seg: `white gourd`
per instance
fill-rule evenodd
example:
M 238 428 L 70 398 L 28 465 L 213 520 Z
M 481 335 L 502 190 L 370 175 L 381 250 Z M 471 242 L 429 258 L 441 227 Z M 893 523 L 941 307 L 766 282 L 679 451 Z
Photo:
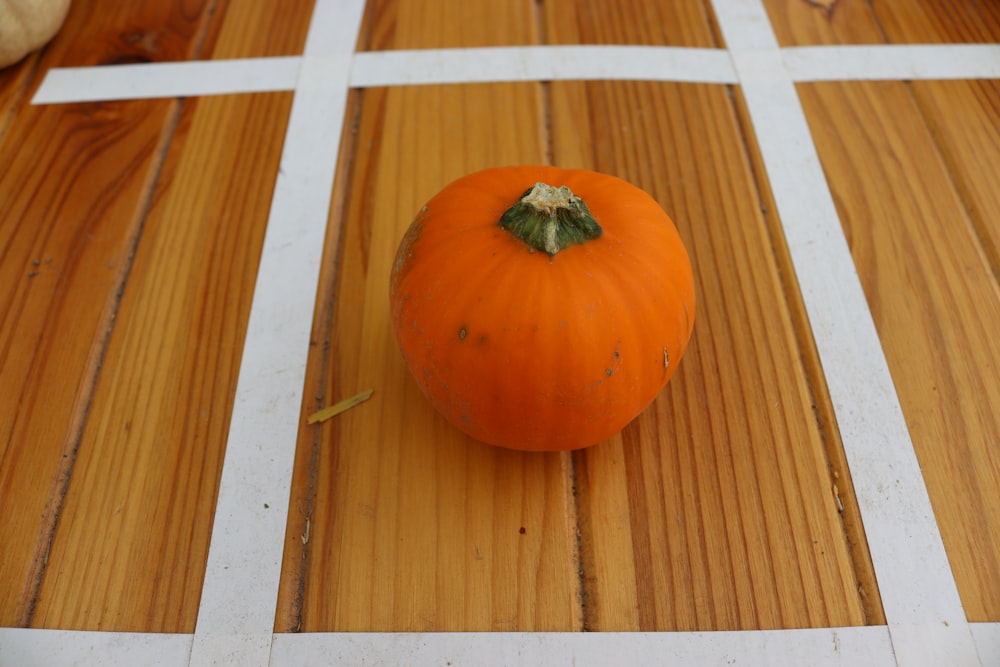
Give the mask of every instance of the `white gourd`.
M 0 0 L 0 67 L 5 67 L 20 60 L 29 53 L 39 48 L 48 42 L 60 28 L 68 11 L 70 0 Z

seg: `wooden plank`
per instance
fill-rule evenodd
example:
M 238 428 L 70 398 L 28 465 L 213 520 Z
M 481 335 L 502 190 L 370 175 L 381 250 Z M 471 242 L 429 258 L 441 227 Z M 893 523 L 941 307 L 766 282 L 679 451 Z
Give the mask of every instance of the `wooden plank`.
M 1000 273 L 1000 228 L 994 223 L 1000 200 L 995 183 L 1000 172 L 996 81 L 921 81 L 909 83 L 798 86 L 832 186 L 893 375 L 969 621 L 1000 619 L 1000 566 L 997 559 L 998 509 L 989 499 L 1000 495 L 1000 458 L 989 444 L 997 441 L 997 420 L 988 401 L 997 387 L 995 332 L 997 321 L 997 277 Z M 926 2 L 904 8 L 890 3 L 873 3 L 863 12 L 849 3 L 838 3 L 824 20 L 816 18 L 820 8 L 804 9 L 805 3 L 768 1 L 772 21 L 785 14 L 789 21 L 774 24 L 782 44 L 883 42 L 909 44 L 952 42 L 992 42 L 1000 38 L 1000 14 L 995 4 Z M 923 354 L 939 361 L 925 365 L 912 362 Z M 811 25 L 795 12 L 812 14 Z M 836 16 L 849 7 L 853 17 Z
M 27 103 L 27 93 L 37 71 L 37 67 L 40 54 L 36 52 L 18 62 L 0 70 L 0 142 L 4 135 L 16 112 L 22 105 Z
M 676 376 L 654 405 L 616 439 L 576 456 L 588 629 L 599 630 L 718 630 L 859 625 L 869 621 L 859 587 L 873 582 L 870 570 L 856 572 L 836 498 L 850 495 L 850 487 L 833 477 L 827 451 L 837 433 L 822 431 L 814 413 L 814 395 L 824 388 L 811 382 L 799 354 L 797 333 L 772 247 L 775 242 L 761 214 L 761 201 L 727 90 L 722 86 L 612 82 L 552 84 L 553 155 L 560 164 L 589 167 L 623 176 L 651 192 L 675 218 L 692 255 L 700 307 L 692 345 Z
M 780 46 L 819 45 L 840 43 L 857 44 L 879 44 L 885 41 L 884 35 L 872 17 L 870 3 L 854 0 L 762 0 Z
M 216 492 L 258 256 L 284 128 L 272 119 L 287 117 L 291 94 L 201 99 L 168 193 L 163 193 L 147 222 L 101 372 L 40 595 L 35 622 L 36 626 L 127 631 L 193 632 Z
M 858 0 L 763 0 L 775 33 L 781 46 L 829 44 L 877 44 L 881 43 L 916 44 L 959 42 L 988 43 L 1000 40 L 1000 6 L 986 0 L 976 0 L 956 3 L 943 0 L 927 0 L 916 3 L 900 3 L 887 1 L 865 2 Z
M 886 624 L 882 602 L 860 509 L 831 397 L 825 386 L 826 381 L 789 248 L 785 243 L 772 245 L 796 331 L 799 352 L 812 389 L 813 408 L 822 433 L 834 486 L 832 490 L 844 525 L 845 535 L 858 579 L 858 589 L 868 625 Z M 777 213 L 777 205 L 767 179 L 763 158 L 742 90 L 735 88 L 733 96 L 738 120 L 741 126 L 754 177 L 759 189 L 762 205 L 761 210 L 773 236 L 780 239 L 784 234 Z
M 376 390 L 371 400 L 329 422 L 306 429 L 318 434 L 311 467 L 297 466 L 295 490 L 310 482 L 315 487 L 308 527 L 289 534 L 308 536 L 308 557 L 303 567 L 301 629 L 307 631 L 569 630 L 579 628 L 580 615 L 569 458 L 560 454 L 534 455 L 506 451 L 473 442 L 438 417 L 408 374 L 396 347 L 389 322 L 387 280 L 398 242 L 418 208 L 447 182 L 469 171 L 497 164 L 540 161 L 544 155 L 539 124 L 540 94 L 536 84 L 378 89 L 364 91 L 343 225 L 323 394 L 333 401 L 367 387 Z
M 216 5 L 213 19 L 206 36 L 203 49 L 206 56 L 215 59 L 257 58 L 301 55 L 315 0 L 292 0 L 278 4 L 272 3 L 255 3 L 244 0 L 227 0 Z
M 996 122 L 1000 115 L 1000 81 L 956 81 L 912 82 L 909 87 L 965 206 L 981 247 L 995 276 L 1000 276 L 1000 224 L 996 221 L 1000 208 L 1000 189 L 996 187 L 1000 164 L 996 158 L 1000 153 L 1000 125 Z
M 1000 289 L 979 231 L 949 172 L 949 161 L 941 156 L 907 84 L 857 82 L 801 85 L 799 89 L 878 330 L 900 398 L 968 618 L 972 622 L 1000 620 L 1000 512 L 995 501 L 1000 494 L 1000 458 L 994 445 L 1000 440 L 1000 418 L 991 402 L 1000 392 L 1000 375 L 996 371 L 1000 353 Z M 951 154 L 952 160 L 961 160 L 961 174 L 983 167 L 991 174 L 1000 173 L 997 153 L 965 145 L 976 153 Z M 933 95 L 937 98 L 955 89 L 949 84 L 926 83 L 924 91 L 941 86 Z M 996 143 L 996 128 L 972 130 Z M 961 119 L 944 114 L 937 121 L 952 124 Z
M 988 43 L 1000 41 L 1000 6 L 988 0 L 968 0 L 956 3 L 945 0 L 926 1 L 904 6 L 897 3 L 882 1 L 872 3 L 872 11 L 888 41 L 894 43 L 911 43 L 915 44 L 953 42 Z
M 609 2 L 605 0 L 548 0 L 542 3 L 545 41 L 555 44 L 617 44 L 677 46 L 710 48 L 718 45 L 711 28 L 708 3 L 692 0 L 664 3 L 637 2 L 628 0 Z
M 0 381 L 5 399 L 0 402 L 0 487 L 6 508 L 0 521 L 0 580 L 5 581 L 0 623 L 23 626 L 31 621 L 37 591 L 109 328 L 147 202 L 150 186 L 159 168 L 161 150 L 176 110 L 170 101 L 137 101 L 40 108 L 21 105 L 0 145 L 0 199 L 6 203 L 0 229 Z M 143 40 L 131 39 L 138 24 L 158 35 L 156 57 L 182 59 L 194 50 L 205 7 L 196 4 L 185 9 L 153 2 L 120 4 L 82 1 L 74 4 L 63 28 L 40 59 L 40 71 L 52 66 L 90 64 L 150 57 Z
M 551 89 L 556 161 L 611 171 L 643 184 L 679 216 L 688 209 L 709 216 L 714 202 L 723 221 L 744 217 L 757 221 L 749 237 L 740 224 L 739 245 L 762 262 L 739 266 L 732 246 L 703 236 L 704 260 L 695 249 L 694 265 L 709 261 L 703 275 L 722 274 L 700 288 L 700 322 L 713 317 L 751 349 L 754 343 L 743 336 L 756 329 L 758 342 L 778 357 L 806 357 L 771 381 L 777 394 L 792 396 L 779 406 L 744 401 L 740 394 L 756 395 L 728 363 L 717 381 L 708 370 L 709 386 L 669 387 L 653 409 L 623 434 L 621 449 L 602 457 L 600 448 L 579 456 L 584 566 L 594 568 L 587 581 L 588 627 L 595 629 L 714 629 L 784 627 L 829 622 L 835 624 L 881 622 L 881 610 L 835 426 L 813 352 L 796 350 L 808 340 L 808 328 L 791 279 L 776 280 L 779 270 L 787 276 L 790 264 L 779 242 L 774 252 L 767 234 L 781 236 L 772 219 L 769 230 L 752 204 L 738 217 L 729 211 L 768 197 L 758 161 L 752 174 L 739 131 L 723 88 L 614 83 L 554 84 Z M 548 12 L 546 26 L 555 41 L 648 41 L 712 47 L 719 42 L 709 16 L 676 3 L 669 21 L 632 21 L 615 30 L 616 17 L 643 10 L 628 3 L 607 4 L 581 13 L 585 20 L 560 22 L 558 11 Z M 712 294 L 763 283 L 764 307 L 782 313 L 781 335 L 763 335 L 769 328 L 759 321 L 746 328 L 759 314 L 715 303 Z M 675 402 L 714 395 L 719 405 L 727 405 L 734 439 L 775 441 L 773 450 L 748 457 L 706 411 L 709 405 L 664 407 L 670 395 Z M 795 551 L 793 524 L 822 526 L 816 556 Z M 770 504 L 794 506 L 778 531 L 752 512 Z M 837 601 L 821 613 L 809 606 L 810 586 Z M 632 539 L 609 540 L 610 527 L 631 519 Z M 769 573 L 811 569 L 798 584 L 790 585 Z M 714 355 L 729 356 L 721 341 L 706 348 L 704 363 L 717 365 Z M 807 441 L 809 456 L 792 457 L 789 442 Z M 767 363 L 745 356 L 750 373 L 760 373 Z M 747 543 L 769 544 L 773 554 L 740 548 Z M 679 222 L 682 229 L 702 230 L 697 220 Z M 729 192 L 726 202 L 704 192 Z M 742 500 L 732 494 L 732 488 L 747 489 Z M 830 499 L 845 517 L 830 514 Z M 684 367 L 674 386 L 686 383 Z M 716 514 L 697 509 L 710 503 Z M 740 517 L 728 526 L 722 516 Z
M 33 621 L 38 626 L 133 631 L 192 632 L 195 623 L 219 475 L 257 263 L 291 98 L 291 93 L 207 98 L 187 105 L 135 255 L 81 441 Z M 220 7 L 216 17 L 226 22 L 212 38 L 215 58 L 300 51 L 309 19 L 309 2 L 292 8 L 298 24 L 276 20 L 277 6 L 249 2 Z
M 334 306 L 337 296 L 340 244 L 344 213 L 356 147 L 357 128 L 355 124 L 360 108 L 361 91 L 354 90 L 349 92 L 345 110 L 345 125 L 338 154 L 339 158 L 330 204 L 330 219 L 324 244 L 304 382 L 302 423 L 306 423 L 307 416 L 341 398 L 339 393 L 329 396 L 327 391 L 340 392 L 340 387 L 329 387 L 331 329 Z M 275 632 L 296 632 L 301 629 L 303 595 L 307 560 L 312 549 L 312 517 L 316 501 L 315 475 L 320 453 L 320 436 L 323 427 L 301 427 L 297 439 L 293 480 L 286 529 L 285 543 L 275 621 Z
M 411 380 L 394 342 L 388 317 L 388 275 L 398 241 L 419 207 L 447 182 L 467 172 L 497 164 L 545 161 L 541 88 L 536 84 L 483 86 L 441 86 L 366 90 L 351 97 L 359 106 L 357 124 L 336 185 L 326 254 L 330 263 L 322 275 L 303 415 L 367 387 L 376 390 L 370 401 L 326 423 L 302 428 L 299 443 L 276 630 L 570 630 L 579 628 L 581 615 L 568 455 L 535 456 L 496 449 L 469 440 L 438 417 Z M 370 3 L 360 38 L 362 48 L 378 49 L 505 45 L 535 43 L 537 30 L 534 3 L 402 2 Z
M 995 157 L 1000 149 L 1000 133 L 996 120 L 1000 111 L 1000 81 L 944 82 L 914 81 L 909 87 L 925 119 L 966 207 L 995 275 L 1000 275 L 1000 227 L 994 220 L 1000 208 L 1000 190 L 996 187 L 997 167 Z M 889 42 L 900 43 L 970 42 L 987 43 L 1000 41 L 1000 5 L 988 2 L 945 3 L 937 1 L 922 3 L 906 11 L 892 3 L 877 3 L 873 8 L 876 19 Z
M 470 2 L 464 0 L 377 0 L 368 3 L 359 37 L 359 50 L 374 50 L 505 46 L 535 44 L 538 40 L 538 26 L 534 0 L 510 0 L 503 2 Z
M 851 584 L 872 584 L 848 519 L 835 515 L 837 494 L 850 512 L 853 502 L 836 458 L 839 447 L 801 316 L 777 226 L 757 211 L 768 195 L 752 149 L 743 148 L 723 87 L 591 83 L 355 92 L 361 121 L 335 198 L 308 386 L 311 409 L 383 380 L 389 391 L 372 415 L 367 403 L 320 427 L 303 427 L 296 476 L 290 544 L 277 629 L 667 629 L 879 623 L 877 605 L 849 593 Z M 653 191 L 674 212 L 731 223 L 724 231 L 690 225 L 682 231 L 697 249 L 701 292 L 715 297 L 699 317 L 708 323 L 708 343 L 696 343 L 683 371 L 653 411 L 604 448 L 574 457 L 523 457 L 455 441 L 435 418 L 413 406 L 422 400 L 399 373 L 375 300 L 350 290 L 377 292 L 392 242 L 420 203 L 451 177 L 500 161 L 545 160 L 545 118 L 553 120 L 556 160 L 616 172 Z M 40 603 L 37 623 L 117 629 L 191 629 L 236 363 L 259 233 L 288 96 L 250 96 L 187 105 L 129 281 L 77 467 L 53 561 L 55 568 Z M 130 246 L 138 233 L 145 182 L 137 175 L 107 210 L 119 236 L 83 244 L 104 252 L 61 271 L 47 298 L 26 305 L 27 322 L 4 318 L 12 377 L 28 388 L 18 419 L 36 424 L 15 442 L 49 441 L 44 452 L 3 450 L 3 498 L 33 494 L 8 521 L 37 547 L 30 566 L 38 567 L 50 533 L 31 519 L 47 509 L 36 498 L 60 500 L 65 472 L 50 434 L 71 418 L 68 433 L 79 433 L 90 385 L 65 384 L 66 367 L 94 379 Z M 972 239 L 947 261 L 976 245 L 996 278 L 994 161 L 990 155 L 968 158 L 966 151 L 996 144 L 990 86 L 928 84 L 910 87 L 938 146 Z M 230 56 L 297 53 L 296 10 L 219 11 L 206 40 L 228 38 Z M 374 5 L 368 19 L 374 44 L 462 45 L 452 15 L 421 14 L 417 5 Z M 520 22 L 534 7 L 496 3 L 473 9 L 471 43 L 529 43 L 539 25 L 556 30 L 548 13 Z M 675 19 L 685 28 L 661 33 L 643 18 L 639 37 L 622 32 L 636 8 L 625 5 L 591 20 L 588 40 L 712 45 L 710 30 L 686 26 L 697 13 Z M 148 138 L 132 162 L 159 161 L 163 107 L 135 105 L 79 105 L 105 122 L 90 137 L 124 128 L 121 114 L 148 113 L 120 139 Z M 950 487 L 979 465 L 973 504 L 995 497 L 996 460 L 986 450 L 949 456 L 946 501 L 961 506 Z M 158 59 L 181 43 L 151 30 L 126 31 L 127 50 L 110 61 Z M 99 542 L 115 492 L 154 510 L 110 521 L 136 550 L 125 554 Z M 188 204 L 205 211 L 249 210 L 247 229 L 223 238 L 184 216 Z M 581 611 L 575 556 L 573 478 L 580 485 L 587 611 Z M 0 246 L 20 252 L 40 279 L 46 262 L 4 218 Z M 177 333 L 184 322 L 199 322 L 224 340 L 219 359 Z M 995 366 L 995 351 L 977 342 L 952 381 L 966 393 L 980 361 Z M 973 603 L 984 620 L 995 620 L 994 573 L 973 570 L 967 584 L 988 591 Z M 74 180 L 73 206 L 87 206 L 83 187 L 100 188 L 101 164 L 115 165 L 125 148 Z M 38 182 L 58 195 L 60 184 L 30 180 L 26 161 L 1 193 L 17 203 L 18 187 Z M 160 295 L 175 255 L 185 290 Z M 940 442 L 980 425 L 953 419 L 938 433 Z M 139 469 L 134 479 L 106 481 L 112 463 Z M 99 334 L 71 343 L 49 331 L 80 328 Z M 142 349 L 156 350 L 141 375 L 129 354 Z M 184 449 L 185 428 L 210 445 L 203 452 Z M 130 441 L 166 442 L 165 452 L 132 451 Z M 33 595 L 21 596 L 12 618 L 30 618 Z M 965 529 L 997 534 L 993 514 Z M 165 413 L 172 400 L 189 416 L 176 425 Z M 207 184 L 193 183 L 194 163 L 205 158 Z M 132 414 L 130 434 L 114 433 L 114 420 Z M 996 544 L 966 535 L 969 554 Z M 109 256 L 121 272 L 94 281 Z M 0 275 L 17 299 L 22 276 Z M 231 290 L 240 296 L 216 311 L 213 300 Z M 86 608 L 103 597 L 110 603 L 103 617 Z M 388 422 L 416 430 L 383 437 Z M 86 63 L 94 55 L 80 49 L 66 61 Z M 397 40 L 398 25 L 423 27 Z M 268 31 L 270 42 L 235 37 Z M 966 342 L 963 323 L 947 339 Z M 815 525 L 821 537 L 814 547 L 806 544 Z M 77 446 L 60 431 L 57 445 Z M 116 574 L 115 557 L 130 563 Z M 971 410 L 989 412 L 982 398 Z M 370 440 L 375 451 L 355 451 Z

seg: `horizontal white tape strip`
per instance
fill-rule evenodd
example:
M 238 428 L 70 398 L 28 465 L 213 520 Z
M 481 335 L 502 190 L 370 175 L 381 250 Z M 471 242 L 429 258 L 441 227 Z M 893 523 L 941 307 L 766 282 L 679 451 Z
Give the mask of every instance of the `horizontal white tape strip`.
M 567 664 L 574 661 L 578 666 L 623 664 L 793 664 L 884 667 L 894 662 L 886 626 L 731 632 L 643 633 L 304 633 L 272 635 L 271 666 L 276 667 L 307 664 L 389 664 L 428 665 L 455 664 Z M 192 634 L 130 633 L 10 628 L 0 628 L 0 654 L 4 663 L 24 667 L 58 667 L 81 664 L 104 665 L 147 665 L 151 667 L 181 667 L 187 665 L 193 639 Z M 1000 623 L 970 624 L 983 665 L 1000 665 Z
M 0 628 L 0 665 L 23 667 L 60 667 L 74 665 L 141 665 L 145 667 L 179 667 L 187 665 L 193 641 L 193 635 L 189 634 L 99 632 L 12 628 Z
M 736 81 L 731 60 L 723 49 L 637 46 L 527 46 L 511 47 L 365 52 L 355 53 L 350 85 L 357 87 L 510 81 L 585 80 L 640 80 L 718 83 L 732 83 Z
M 361 52 L 354 54 L 349 85 L 353 87 L 571 79 L 637 79 L 735 83 L 731 61 L 724 50 L 710 49 L 610 46 L 518 47 Z M 31 102 L 41 104 L 281 91 L 294 90 L 303 56 L 213 61 L 199 61 L 51 69 Z
M 948 44 L 942 45 L 818 46 L 785 48 L 780 51 L 789 76 L 795 81 L 868 80 L 963 79 L 981 79 L 1000 78 L 1000 44 Z
M 133 99 L 162 98 L 291 90 L 295 87 L 301 60 L 299 56 L 203 61 L 150 63 L 72 68 L 56 68 L 49 70 L 32 100 L 32 104 L 48 104 Z
M 438 667 L 442 665 L 573 665 L 577 667 L 606 667 L 610 665 L 788 665 L 878 667 L 895 664 L 887 628 L 878 627 L 769 631 L 681 633 L 396 633 L 388 634 L 342 633 L 276 634 L 272 648 L 272 665 L 336 664 L 349 665 L 407 665 L 413 667 Z
M 360 87 L 522 81 L 573 80 L 647 80 L 731 84 L 737 81 L 729 53 L 720 49 L 639 46 L 591 46 L 547 46 L 359 52 L 353 55 L 349 86 Z M 180 62 L 50 69 L 31 103 L 44 104 L 282 91 L 295 89 L 302 56 Z M 791 47 L 780 50 L 787 74 L 793 81 L 911 79 L 965 79 L 1000 78 L 1000 45 L 984 44 L 976 45 L 897 45 Z

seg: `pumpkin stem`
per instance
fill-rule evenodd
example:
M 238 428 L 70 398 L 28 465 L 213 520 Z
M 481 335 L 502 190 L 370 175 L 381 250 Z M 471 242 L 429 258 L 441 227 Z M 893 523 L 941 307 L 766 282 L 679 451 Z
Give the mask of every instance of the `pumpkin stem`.
M 519 201 L 512 205 L 500 218 L 499 225 L 510 232 L 536 250 L 547 252 L 551 256 L 571 245 L 585 242 L 600 236 L 603 230 L 590 213 L 582 199 L 571 192 L 567 186 L 556 187 L 539 182 L 523 194 Z

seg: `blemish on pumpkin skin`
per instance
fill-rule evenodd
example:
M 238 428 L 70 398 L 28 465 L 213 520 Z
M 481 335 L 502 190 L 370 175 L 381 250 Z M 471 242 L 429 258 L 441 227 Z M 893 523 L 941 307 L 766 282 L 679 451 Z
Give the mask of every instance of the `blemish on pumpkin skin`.
M 613 354 L 612 365 L 608 368 L 605 371 L 606 376 L 611 377 L 614 373 L 620 366 L 622 362 L 621 357 L 620 342 L 615 348 Z
M 391 284 L 394 285 L 399 281 L 409 268 L 410 261 L 414 254 L 414 249 L 419 239 L 426 220 L 427 207 L 424 206 L 405 232 L 396 255 L 391 273 Z
M 463 341 L 464 341 L 467 335 L 467 331 L 465 327 L 461 327 L 459 331 L 459 339 Z

